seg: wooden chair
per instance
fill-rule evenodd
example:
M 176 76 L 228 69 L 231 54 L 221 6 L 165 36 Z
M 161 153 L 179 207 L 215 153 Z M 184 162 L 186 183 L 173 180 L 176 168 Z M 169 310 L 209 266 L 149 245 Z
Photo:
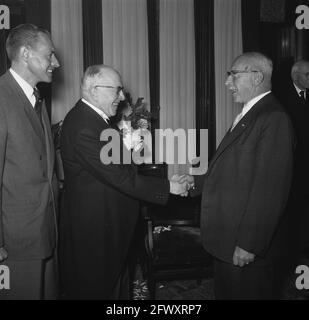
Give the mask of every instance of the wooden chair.
M 212 277 L 212 258 L 203 248 L 201 244 L 200 229 L 200 197 L 194 198 L 186 198 L 170 195 L 170 199 L 165 207 L 152 204 L 144 204 L 142 207 L 142 213 L 145 220 L 146 230 L 145 240 L 146 258 L 146 275 L 150 297 L 151 299 L 155 299 L 156 282 L 161 280 L 165 281 L 186 279 L 195 279 L 200 281 L 204 278 Z

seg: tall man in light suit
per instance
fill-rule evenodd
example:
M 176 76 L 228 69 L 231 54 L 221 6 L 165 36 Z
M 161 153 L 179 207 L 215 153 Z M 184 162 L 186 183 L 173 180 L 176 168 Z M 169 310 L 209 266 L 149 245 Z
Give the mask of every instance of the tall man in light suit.
M 10 290 L 0 290 L 0 299 L 51 299 L 56 297 L 56 284 L 54 262 L 53 256 L 56 244 L 56 209 L 57 183 L 54 173 L 54 152 L 49 120 L 44 102 L 38 96 L 36 85 L 40 82 L 51 82 L 53 71 L 59 64 L 54 52 L 54 47 L 47 31 L 30 24 L 23 24 L 11 30 L 6 43 L 7 54 L 12 63 L 10 68 L 0 79 L 0 180 L 1 186 L 0 229 L 0 262 L 10 268 Z
M 273 298 L 274 281 L 274 264 L 276 257 L 277 240 L 281 231 L 281 223 L 286 202 L 288 197 L 292 172 L 292 157 L 294 140 L 292 126 L 288 116 L 271 92 L 272 62 L 262 54 L 253 52 L 244 54 L 235 59 L 226 81 L 226 85 L 232 93 L 235 102 L 243 104 L 242 112 L 236 117 L 233 125 L 223 139 L 211 161 L 206 176 L 195 176 L 195 189 L 192 194 L 202 192 L 202 201 L 201 224 L 203 247 L 215 257 L 215 294 L 217 299 L 264 299 Z

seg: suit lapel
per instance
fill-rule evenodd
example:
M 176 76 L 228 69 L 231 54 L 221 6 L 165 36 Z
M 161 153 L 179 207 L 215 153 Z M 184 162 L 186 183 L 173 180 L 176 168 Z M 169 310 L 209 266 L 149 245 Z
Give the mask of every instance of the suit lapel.
M 9 71 L 6 73 L 7 81 L 7 82 L 12 91 L 14 96 L 16 96 L 17 99 L 16 103 L 25 113 L 37 137 L 41 143 L 44 143 L 44 133 L 42 127 L 38 118 L 30 102 L 27 98 L 22 89 L 16 81 Z
M 45 143 L 47 158 L 47 168 L 48 176 L 49 180 L 52 180 L 54 169 L 55 154 L 54 151 L 53 139 L 52 134 L 50 128 L 50 123 L 48 115 L 46 109 L 45 103 L 43 103 L 42 110 L 42 120 L 45 133 Z
M 222 140 L 209 166 L 208 172 L 212 168 L 214 164 L 217 160 L 228 147 L 245 132 L 248 127 L 250 127 L 251 123 L 255 120 L 260 109 L 265 103 L 265 101 L 266 101 L 272 97 L 272 93 L 268 94 L 256 103 L 245 115 L 238 123 L 232 131 L 228 130 L 228 131 Z
M 109 127 L 112 128 L 112 126 L 105 121 L 100 115 L 89 106 L 86 104 L 81 100 L 77 103 L 77 107 L 78 106 L 85 110 L 85 112 L 92 114 L 96 119 L 96 120 L 101 122 L 101 124 L 105 127 L 104 129 Z

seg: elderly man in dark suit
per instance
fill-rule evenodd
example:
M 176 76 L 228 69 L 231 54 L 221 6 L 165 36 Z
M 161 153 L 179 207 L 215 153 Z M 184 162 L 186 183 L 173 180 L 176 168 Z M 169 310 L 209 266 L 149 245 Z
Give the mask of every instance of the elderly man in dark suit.
M 86 71 L 82 81 L 82 98 L 67 115 L 63 124 L 61 140 L 61 150 L 64 167 L 65 179 L 65 199 L 66 209 L 62 216 L 61 230 L 63 250 L 62 259 L 64 267 L 65 297 L 72 299 L 129 299 L 129 290 L 127 262 L 129 249 L 139 213 L 139 199 L 164 205 L 167 201 L 169 193 L 179 194 L 186 191 L 186 183 L 181 184 L 176 182 L 150 177 L 138 176 L 135 165 L 129 164 L 103 164 L 102 151 L 108 142 L 100 138 L 102 133 L 111 128 L 109 118 L 115 115 L 120 101 L 124 99 L 121 77 L 117 71 L 110 67 L 103 65 L 90 66 Z M 119 145 L 116 137 L 114 141 L 117 150 L 112 151 L 117 153 Z M 118 132 L 114 131 L 119 138 Z
M 0 228 L 0 262 L 10 268 L 10 290 L 0 290 L 0 299 L 47 299 L 56 297 L 56 282 L 53 256 L 56 244 L 56 209 L 57 183 L 54 172 L 54 152 L 49 120 L 44 102 L 38 96 L 38 90 L 35 86 L 40 82 L 51 82 L 54 69 L 60 66 L 55 56 L 53 44 L 47 31 L 30 24 L 24 24 L 11 30 L 6 43 L 7 54 L 12 63 L 10 68 L 0 79 L 0 177 L 1 189 Z
M 262 54 L 253 52 L 244 54 L 236 58 L 228 74 L 226 85 L 233 95 L 234 101 L 242 104 L 242 110 L 223 139 L 211 161 L 206 176 L 195 176 L 195 190 L 191 191 L 192 195 L 202 192 L 202 204 L 201 221 L 202 239 L 205 249 L 214 256 L 215 295 L 217 299 L 267 299 L 273 297 L 274 262 L 276 250 L 276 240 L 289 191 L 292 172 L 293 130 L 288 116 L 271 92 L 272 62 Z M 192 177 L 188 182 L 193 183 Z

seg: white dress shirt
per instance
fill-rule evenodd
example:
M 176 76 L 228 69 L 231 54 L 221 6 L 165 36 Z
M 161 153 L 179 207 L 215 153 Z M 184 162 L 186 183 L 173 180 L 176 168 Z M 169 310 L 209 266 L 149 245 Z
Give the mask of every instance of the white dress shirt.
M 9 70 L 12 75 L 16 81 L 22 89 L 25 94 L 27 98 L 30 102 L 33 108 L 36 102 L 36 99 L 33 93 L 34 91 L 33 87 L 26 81 L 20 76 L 11 68 Z
M 91 108 L 102 117 L 107 124 L 109 124 L 109 117 L 100 109 L 96 107 L 83 98 L 81 100 L 87 105 Z
M 299 88 L 298 87 L 293 81 L 293 84 L 297 92 L 299 97 L 301 97 L 300 92 L 303 91 L 304 91 L 304 98 L 306 99 L 307 98 L 306 95 L 306 90 L 302 90 Z
M 231 132 L 237 124 L 245 115 L 255 104 L 265 96 L 271 92 L 272 91 L 267 91 L 257 96 L 249 101 L 250 102 L 245 103 L 242 109 L 242 110 L 236 117 L 231 128 Z

